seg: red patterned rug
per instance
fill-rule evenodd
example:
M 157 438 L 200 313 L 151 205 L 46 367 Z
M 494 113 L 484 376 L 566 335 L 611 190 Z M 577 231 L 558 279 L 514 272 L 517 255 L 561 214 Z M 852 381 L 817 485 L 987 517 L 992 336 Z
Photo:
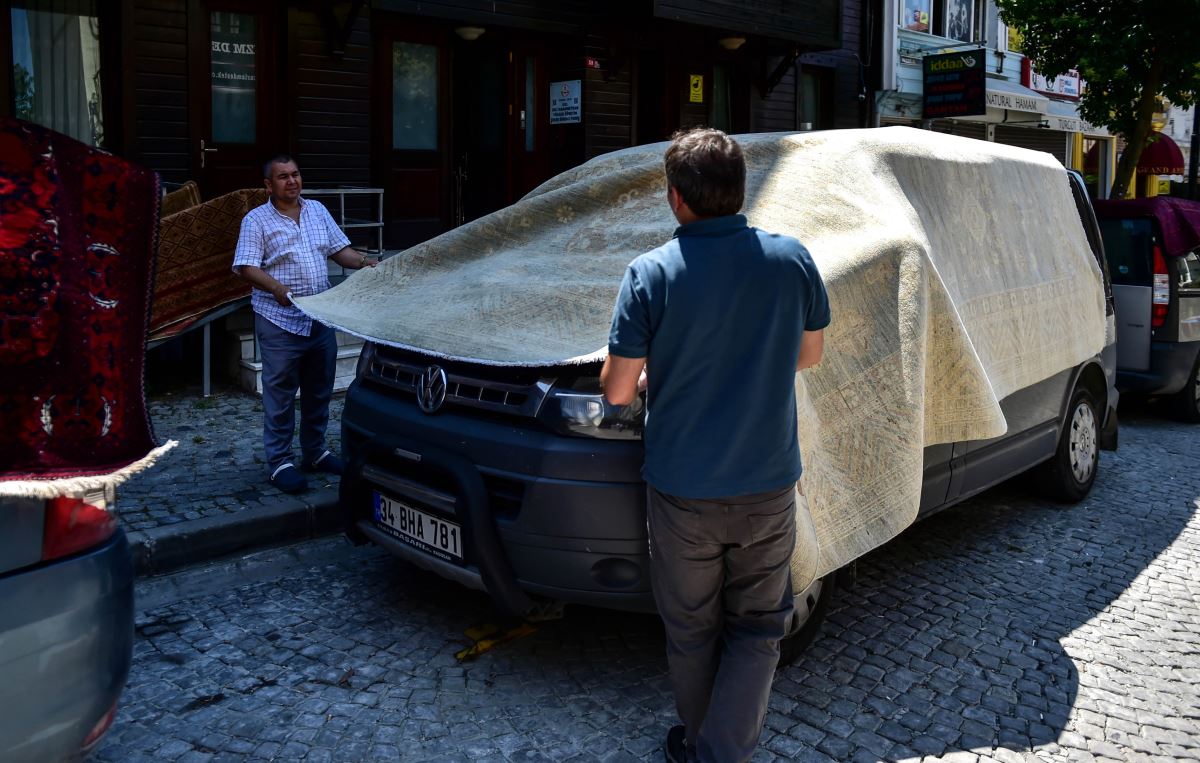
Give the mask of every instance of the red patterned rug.
M 143 387 L 145 347 L 159 192 L 154 173 L 41 127 L 5 117 L 0 120 L 0 369 L 0 485 L 7 481 L 97 475 L 121 469 L 145 457 L 155 445 L 145 406 Z

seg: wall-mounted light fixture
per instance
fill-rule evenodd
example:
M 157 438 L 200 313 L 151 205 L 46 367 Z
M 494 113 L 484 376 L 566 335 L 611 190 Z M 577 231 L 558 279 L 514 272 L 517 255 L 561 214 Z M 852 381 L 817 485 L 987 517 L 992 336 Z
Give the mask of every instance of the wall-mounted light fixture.
M 731 36 L 718 39 L 718 45 L 728 51 L 735 51 L 741 47 L 746 42 L 746 38 L 741 36 Z
M 473 41 L 479 38 L 486 31 L 485 28 L 470 26 L 455 27 L 455 33 L 462 39 L 466 41 Z

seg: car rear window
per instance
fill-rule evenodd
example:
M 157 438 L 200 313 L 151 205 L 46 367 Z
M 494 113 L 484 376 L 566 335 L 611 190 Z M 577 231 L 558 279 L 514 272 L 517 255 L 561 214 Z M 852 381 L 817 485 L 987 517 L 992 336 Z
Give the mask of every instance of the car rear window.
M 1103 219 L 1099 221 L 1106 254 L 1109 264 L 1113 284 L 1145 286 L 1151 285 L 1153 229 L 1150 221 L 1143 219 Z

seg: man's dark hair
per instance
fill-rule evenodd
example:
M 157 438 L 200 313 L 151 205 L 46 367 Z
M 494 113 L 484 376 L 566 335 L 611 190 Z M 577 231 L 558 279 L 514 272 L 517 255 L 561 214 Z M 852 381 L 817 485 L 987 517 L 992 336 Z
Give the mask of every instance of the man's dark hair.
M 735 214 L 740 211 L 744 202 L 746 173 L 744 157 L 741 148 L 736 141 L 720 130 L 709 128 L 697 128 L 675 133 L 664 158 L 668 184 L 675 189 L 694 214 L 705 218 Z
M 267 160 L 262 166 L 263 178 L 270 178 L 272 173 L 272 165 L 277 164 L 296 163 L 298 168 L 298 164 L 292 156 L 285 154 L 278 154 Z

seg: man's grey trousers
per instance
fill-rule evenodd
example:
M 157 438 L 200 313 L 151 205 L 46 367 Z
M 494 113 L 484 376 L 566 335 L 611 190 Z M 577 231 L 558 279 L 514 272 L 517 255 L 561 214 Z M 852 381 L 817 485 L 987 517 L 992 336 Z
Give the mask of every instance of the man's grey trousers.
M 794 485 L 783 490 L 730 498 L 701 500 L 673 497 L 648 486 L 647 508 L 653 594 L 666 629 L 669 670 L 679 715 L 686 728 L 690 757 L 705 763 L 736 763 L 749 760 L 757 747 L 779 654 L 779 641 L 786 633 L 793 610 L 790 563 L 795 543 Z

